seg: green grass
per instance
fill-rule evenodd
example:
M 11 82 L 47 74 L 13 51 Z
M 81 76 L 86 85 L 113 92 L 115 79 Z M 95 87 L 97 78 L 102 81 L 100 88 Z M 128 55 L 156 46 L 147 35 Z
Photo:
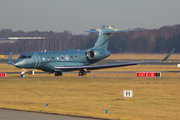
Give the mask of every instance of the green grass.
M 20 78 L 19 74 L 8 74 L 6 78 L 0 78 L 0 108 L 5 108 L 23 110 L 40 112 L 55 113 L 66 115 L 85 116 L 110 119 L 133 120 L 179 120 L 180 116 L 180 73 L 174 74 L 176 73 L 162 73 L 162 78 L 137 78 L 135 73 L 129 74 L 131 73 L 90 73 L 85 77 L 78 77 L 76 73 L 66 73 L 61 77 L 54 77 L 54 74 L 42 74 L 28 75 L 24 78 Z M 99 71 L 179 71 L 176 65 L 138 65 L 136 66 L 132 66 L 108 69 L 103 69 Z M 110 57 L 110 59 L 125 59 L 129 57 L 134 59 L 136 58 L 140 59 L 140 57 L 148 59 L 161 59 L 166 55 L 147 55 L 149 54 L 141 55 L 142 54 L 134 55 L 128 54 L 126 55 L 122 54 L 118 54 Z M 5 64 L 0 64 L 0 72 L 21 72 L 21 69 L 16 68 L 13 66 Z M 123 90 L 133 90 L 133 97 L 128 100 L 125 98 L 123 98 Z M 173 55 L 171 59 L 179 59 L 179 55 Z M 46 108 L 46 102 L 50 103 L 49 104 L 49 108 Z M 110 112 L 106 116 L 106 108 Z
M 79 77 L 50 77 L 46 78 L 10 78 L 0 79 L 0 97 L 1 95 L 0 104 L 0 108 L 6 108 L 23 110 L 43 112 L 56 113 L 67 115 L 86 116 L 102 118 L 115 119 L 126 119 L 131 120 L 139 119 L 156 120 L 165 119 L 170 120 L 168 119 L 178 120 L 180 116 L 180 83 L 178 78 L 158 78 L 134 78 L 136 77 L 128 78 L 122 78 L 118 79 L 114 78 L 110 79 L 108 78 L 100 79 L 102 78 Z M 128 100 L 125 98 L 123 98 L 123 90 L 133 90 L 134 96 Z M 107 116 L 105 112 L 107 108 L 109 112 Z M 46 101 L 49 105 L 49 108 L 46 108 Z

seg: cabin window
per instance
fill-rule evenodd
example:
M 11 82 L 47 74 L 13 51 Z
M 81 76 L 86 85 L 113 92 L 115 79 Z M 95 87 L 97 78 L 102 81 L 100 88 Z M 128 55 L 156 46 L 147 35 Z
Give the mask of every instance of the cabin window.
M 67 62 L 68 60 L 69 62 L 69 56 L 67 54 L 65 57 Z
M 63 62 L 65 59 L 63 55 L 60 56 L 60 57 Z
M 48 58 L 47 56 L 47 60 L 50 60 L 49 56 Z
M 73 56 L 71 56 L 71 61 L 73 58 Z
M 54 57 L 52 57 L 52 60 L 54 60 Z
M 59 60 L 59 57 L 57 57 L 57 60 Z
M 45 60 L 45 57 L 41 58 L 44 60 Z
M 75 55 L 75 59 L 78 59 L 77 55 L 76 57 Z

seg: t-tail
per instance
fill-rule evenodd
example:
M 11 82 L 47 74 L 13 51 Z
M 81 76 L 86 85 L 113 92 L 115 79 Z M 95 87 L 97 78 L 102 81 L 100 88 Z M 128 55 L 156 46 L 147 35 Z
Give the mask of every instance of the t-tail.
M 108 57 L 110 54 L 110 53 L 107 49 L 110 36 L 111 32 L 115 31 L 114 30 L 106 28 L 102 28 L 101 30 L 97 31 L 85 31 L 88 32 L 99 33 L 99 36 L 93 48 L 88 49 L 86 50 L 87 52 L 87 57 L 89 58 L 88 62 L 91 63 L 91 64 L 103 59 Z
M 91 60 L 88 62 L 92 63 L 96 62 L 105 58 L 109 56 L 110 54 L 111 53 L 107 50 L 110 37 L 110 36 L 112 33 L 121 32 L 136 31 L 142 31 L 142 29 L 140 30 L 117 30 L 117 31 L 113 29 L 109 29 L 109 27 L 107 28 L 108 27 L 104 27 L 99 30 L 86 31 L 84 32 L 99 33 L 99 36 L 93 48 L 91 48 L 84 51 L 87 51 L 87 57 Z
M 94 31 L 86 31 L 84 32 L 99 33 L 99 36 L 93 48 L 90 49 L 102 49 L 107 50 L 108 45 L 110 36 L 110 34 L 118 32 L 122 32 L 135 31 L 141 31 L 146 29 L 136 30 L 119 30 L 115 31 L 114 29 L 102 28 L 100 30 Z
M 85 32 L 99 33 L 99 36 L 93 48 L 91 49 L 102 49 L 107 50 L 108 45 L 111 32 L 114 32 L 114 30 L 106 28 L 103 28 L 99 31 L 87 31 Z

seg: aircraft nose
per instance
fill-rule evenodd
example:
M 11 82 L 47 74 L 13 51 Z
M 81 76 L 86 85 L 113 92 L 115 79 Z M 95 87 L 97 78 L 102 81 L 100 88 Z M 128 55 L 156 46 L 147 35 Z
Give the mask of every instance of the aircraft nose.
M 15 66 L 19 68 L 23 67 L 24 63 L 23 65 L 22 61 L 17 61 L 19 62 L 15 62 L 14 65 Z
M 13 64 L 15 65 L 13 66 L 19 67 L 20 64 L 17 62 Z

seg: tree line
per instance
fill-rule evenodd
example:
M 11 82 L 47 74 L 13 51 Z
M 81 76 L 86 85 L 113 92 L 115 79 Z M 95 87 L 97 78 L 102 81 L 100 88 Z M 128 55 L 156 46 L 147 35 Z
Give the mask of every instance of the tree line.
M 93 47 L 98 37 L 98 34 L 93 33 L 87 34 L 89 35 L 83 34 L 73 35 L 70 31 L 58 32 L 49 31 L 45 31 L 41 32 L 36 30 L 34 31 L 27 32 L 21 31 L 13 31 L 9 29 L 2 29 L 0 32 L 0 38 L 15 37 L 47 37 L 44 39 L 33 40 L 35 39 L 29 40 L 20 40 L 16 42 L 12 43 L 7 42 L 3 43 L 0 42 L 0 54 L 9 54 L 9 52 L 13 52 L 13 54 L 19 54 L 27 52 L 42 51 L 46 50 L 47 51 L 62 51 L 68 49 L 82 49 L 80 50 L 87 49 Z M 114 33 L 111 35 L 108 47 L 108 50 L 112 53 L 166 53 L 170 51 L 175 48 L 176 48 L 176 53 L 180 53 L 180 25 L 175 25 L 171 26 L 166 26 L 162 27 L 162 28 L 149 30 L 132 32 Z

